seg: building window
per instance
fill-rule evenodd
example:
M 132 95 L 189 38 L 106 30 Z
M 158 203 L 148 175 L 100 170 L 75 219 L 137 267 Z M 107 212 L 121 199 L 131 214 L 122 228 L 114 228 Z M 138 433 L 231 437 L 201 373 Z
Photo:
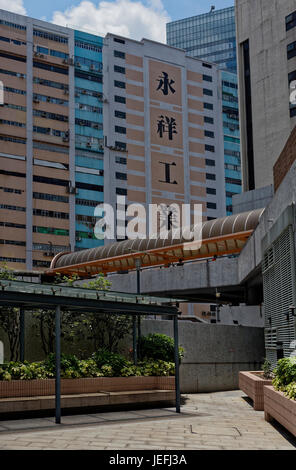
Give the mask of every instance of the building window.
M 292 43 L 287 46 L 287 56 L 288 60 L 296 56 L 296 41 Z
M 205 137 L 214 138 L 214 132 L 206 130 L 204 132 Z
M 118 141 L 115 141 L 115 147 L 116 147 L 122 150 L 126 150 L 126 143 Z
M 214 124 L 214 119 L 212 117 L 204 116 L 204 123 Z
M 216 195 L 216 189 L 214 188 L 206 188 L 206 193 L 212 195 Z
M 119 126 L 115 126 L 115 132 L 118 133 L 122 134 L 126 134 L 126 128 L 124 127 Z
M 38 68 L 49 71 L 66 75 L 68 75 L 68 68 L 65 68 L 56 66 L 42 62 L 41 62 L 34 60 L 33 61 L 33 67 Z
M 121 74 L 125 74 L 125 68 L 123 67 L 117 66 L 119 65 L 114 65 L 114 72 L 121 73 Z
M 212 82 L 213 80 L 212 81 L 212 76 L 207 75 L 203 75 L 203 80 L 205 81 Z
M 114 114 L 115 116 L 116 117 L 122 119 L 126 119 L 126 113 L 121 111 L 115 110 Z
M 205 151 L 211 152 L 215 152 L 215 147 L 210 145 L 205 145 Z
M 217 207 L 216 203 L 211 202 L 207 202 L 207 208 L 210 209 L 216 209 Z
M 215 166 L 215 160 L 211 159 L 206 159 L 205 161 L 207 166 Z
M 121 51 L 115 50 L 114 51 L 114 57 L 121 58 L 121 59 L 125 59 L 125 53 Z
M 33 35 L 39 37 L 50 40 L 66 44 L 68 44 L 68 38 L 54 34 L 49 33 L 44 31 L 37 30 L 33 30 Z
M 115 163 L 125 165 L 127 164 L 127 159 L 125 157 L 121 157 L 117 156 L 115 158 Z
M 114 83 L 114 87 L 116 87 L 124 89 L 126 88 L 126 86 L 124 82 L 115 80 Z
M 296 26 L 296 11 L 295 11 L 289 15 L 285 18 L 286 26 L 286 31 L 288 31 Z
M 118 38 L 113 38 L 113 41 L 118 43 L 125 44 L 125 40 Z
M 125 173 L 116 172 L 115 177 L 116 175 L 116 179 L 123 180 L 127 180 L 127 174 Z
M 216 176 L 215 174 L 207 173 L 206 174 L 206 179 L 210 180 L 214 180 L 212 181 L 216 180 Z
M 204 88 L 203 90 L 203 94 L 209 96 L 213 96 L 213 91 L 209 89 Z
M 207 68 L 212 69 L 212 65 L 207 63 L 204 63 L 203 61 L 202 66 Z
M 204 102 L 204 109 L 213 110 L 213 104 L 211 103 Z
M 119 195 L 125 195 L 126 197 L 127 193 L 127 189 L 123 188 L 116 188 L 116 194 Z
M 117 102 L 124 104 L 126 103 L 126 98 L 122 96 L 115 95 L 114 97 L 114 101 Z

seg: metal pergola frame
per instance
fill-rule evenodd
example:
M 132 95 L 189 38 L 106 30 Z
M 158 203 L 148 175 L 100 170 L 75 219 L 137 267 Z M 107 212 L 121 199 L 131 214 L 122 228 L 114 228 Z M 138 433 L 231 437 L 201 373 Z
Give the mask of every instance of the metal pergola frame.
M 0 307 L 16 307 L 20 309 L 20 358 L 23 362 L 25 355 L 25 311 L 41 308 L 55 311 L 55 339 L 56 361 L 55 392 L 55 419 L 57 424 L 61 424 L 61 313 L 63 309 L 77 312 L 81 311 L 86 312 L 130 315 L 134 318 L 143 315 L 153 315 L 168 316 L 173 318 L 174 328 L 174 351 L 175 373 L 176 412 L 180 414 L 180 390 L 179 367 L 178 308 L 172 304 L 178 300 L 108 291 L 99 291 L 83 288 L 41 284 L 17 281 L 0 280 Z M 136 330 L 133 328 L 133 340 L 134 348 L 137 342 Z

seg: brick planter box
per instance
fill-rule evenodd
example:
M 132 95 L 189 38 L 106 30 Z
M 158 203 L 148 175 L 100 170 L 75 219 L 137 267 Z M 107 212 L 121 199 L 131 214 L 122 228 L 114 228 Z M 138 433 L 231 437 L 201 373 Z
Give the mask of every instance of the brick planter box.
M 239 371 L 239 389 L 246 393 L 248 397 L 253 400 L 253 404 L 254 410 L 259 411 L 264 411 L 264 385 L 271 385 L 272 381 L 263 378 L 263 371 Z
M 70 379 L 61 379 L 61 394 L 66 395 L 85 394 L 105 392 L 137 391 L 152 390 L 175 390 L 175 377 L 141 377 L 104 377 L 92 378 Z M 22 380 L 0 381 L 0 398 L 36 397 L 37 396 L 50 396 L 55 394 L 55 379 L 34 379 L 32 380 Z
M 283 426 L 296 437 L 296 400 L 293 400 L 286 397 L 283 392 L 276 391 L 273 386 L 264 386 L 264 412 L 266 421 L 271 422 L 273 418 Z

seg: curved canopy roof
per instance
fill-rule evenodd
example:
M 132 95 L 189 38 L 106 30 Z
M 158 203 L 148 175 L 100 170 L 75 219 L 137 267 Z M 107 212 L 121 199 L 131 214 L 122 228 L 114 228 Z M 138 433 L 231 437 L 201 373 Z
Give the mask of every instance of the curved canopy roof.
M 264 209 L 258 209 L 252 211 L 203 222 L 198 228 L 198 237 L 180 237 L 176 238 L 174 230 L 168 231 L 168 236 L 164 239 L 159 236 L 154 238 L 129 240 L 108 244 L 94 248 L 68 253 L 59 253 L 53 258 L 48 274 L 54 274 L 59 273 L 72 274 L 76 273 L 81 276 L 89 276 L 102 273 L 131 270 L 137 267 L 137 259 L 141 261 L 141 266 L 148 266 L 167 265 L 171 263 L 195 259 L 239 253 L 256 227 Z

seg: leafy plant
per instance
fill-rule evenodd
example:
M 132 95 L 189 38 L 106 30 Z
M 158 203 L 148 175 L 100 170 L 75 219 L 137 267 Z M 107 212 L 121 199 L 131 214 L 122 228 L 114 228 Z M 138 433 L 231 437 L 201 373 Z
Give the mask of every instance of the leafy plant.
M 288 398 L 296 399 L 296 357 L 290 357 L 284 358 L 279 360 L 276 368 L 274 371 L 274 378 L 272 382 L 273 385 L 276 390 L 283 391 Z
M 263 377 L 268 380 L 272 379 L 274 375 L 273 374 L 272 370 L 272 366 L 270 362 L 266 357 L 262 366 L 263 373 Z
M 6 333 L 8 340 L 10 352 L 10 360 L 12 361 L 17 360 L 19 352 L 19 344 L 20 322 L 20 313 L 18 308 L 10 307 L 0 308 L 0 328 Z
M 141 356 L 141 359 L 148 359 L 161 360 L 170 362 L 174 362 L 174 340 L 170 337 L 164 334 L 155 333 L 153 334 L 149 334 L 146 336 L 142 336 L 139 340 L 139 348 Z M 184 349 L 181 347 L 179 347 L 179 358 L 180 362 L 184 354 Z
M 109 353 L 106 351 L 100 351 L 95 355 L 88 359 L 79 359 L 74 355 L 61 354 L 61 377 L 70 379 L 73 378 L 96 377 L 113 377 L 144 376 L 165 376 L 174 375 L 174 363 L 163 361 L 142 361 L 136 366 L 122 356 L 117 354 Z M 25 360 L 24 363 L 11 361 L 0 366 L 0 379 L 5 381 L 16 380 L 50 379 L 55 377 L 56 364 L 55 363 L 55 354 L 50 354 L 45 361 L 35 362 L 30 363 Z M 120 370 L 121 364 L 123 366 Z
M 123 368 L 127 366 L 128 362 L 123 356 L 119 354 L 113 353 L 105 349 L 101 349 L 92 355 L 92 356 L 98 368 L 102 368 L 105 365 L 110 366 L 112 369 L 115 375 L 120 374 L 120 372 Z

